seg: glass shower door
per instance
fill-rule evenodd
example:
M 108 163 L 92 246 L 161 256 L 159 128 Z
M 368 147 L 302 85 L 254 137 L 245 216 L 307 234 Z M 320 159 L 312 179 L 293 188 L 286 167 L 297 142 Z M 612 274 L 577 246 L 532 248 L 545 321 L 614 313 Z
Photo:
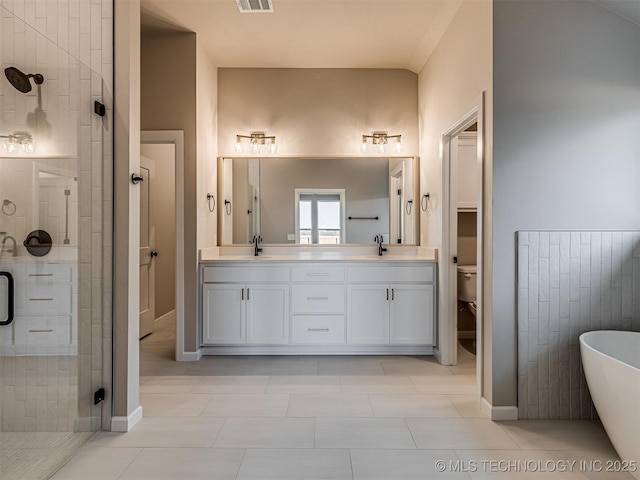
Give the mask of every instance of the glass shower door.
M 102 193 L 104 118 L 93 114 L 93 101 L 102 97 L 102 79 L 98 74 L 0 6 L 0 66 L 3 72 L 0 79 L 0 273 L 0 345 L 0 478 L 46 478 L 101 426 L 102 405 L 94 405 L 94 393 L 102 384 L 103 294 L 104 290 Z M 3 73 L 11 68 L 9 77 Z

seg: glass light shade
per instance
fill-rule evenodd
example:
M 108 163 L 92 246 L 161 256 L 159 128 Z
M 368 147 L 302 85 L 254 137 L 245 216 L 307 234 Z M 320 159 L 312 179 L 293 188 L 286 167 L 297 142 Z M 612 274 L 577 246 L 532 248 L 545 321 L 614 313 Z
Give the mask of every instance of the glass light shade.
M 234 146 L 234 149 L 236 153 L 242 153 L 243 149 L 243 145 L 242 144 L 241 139 L 237 139 Z
M 28 138 L 23 142 L 22 146 L 23 150 L 27 153 L 33 153 L 34 151 L 34 145 L 33 140 L 32 138 Z
M 252 144 L 252 150 L 251 150 L 253 154 L 259 154 L 260 152 L 260 144 L 256 142 Z
M 16 151 L 16 145 L 14 141 L 10 140 L 8 140 L 4 145 L 5 151 L 9 153 L 15 153 Z
M 379 143 L 378 146 L 378 153 L 383 154 L 384 154 L 386 149 L 385 148 L 385 144 L 383 143 Z
M 269 153 L 273 155 L 277 153 L 278 147 L 276 143 L 272 141 L 269 145 Z
M 365 141 L 364 140 L 361 144 L 361 152 L 363 153 L 367 153 L 368 151 L 368 143 Z
M 395 152 L 397 153 L 401 153 L 403 145 L 402 140 L 401 138 L 398 138 L 395 143 L 394 146 Z

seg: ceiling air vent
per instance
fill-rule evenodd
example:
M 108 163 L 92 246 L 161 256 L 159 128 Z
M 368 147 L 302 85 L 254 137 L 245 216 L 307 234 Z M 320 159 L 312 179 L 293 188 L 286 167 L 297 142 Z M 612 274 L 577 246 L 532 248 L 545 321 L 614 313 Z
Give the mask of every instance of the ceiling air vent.
M 235 0 L 241 13 L 266 13 L 273 12 L 273 6 L 271 0 Z

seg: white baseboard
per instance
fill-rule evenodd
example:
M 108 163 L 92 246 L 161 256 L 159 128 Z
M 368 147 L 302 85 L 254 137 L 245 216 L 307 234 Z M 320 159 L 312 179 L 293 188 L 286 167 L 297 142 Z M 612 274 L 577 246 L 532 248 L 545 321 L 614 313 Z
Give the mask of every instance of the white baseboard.
M 493 421 L 507 421 L 518 420 L 518 410 L 516 406 L 493 406 L 483 397 L 481 401 L 481 409 L 485 415 Z
M 178 358 L 177 361 L 197 361 L 201 359 L 203 355 L 203 353 L 202 349 L 198 349 L 197 351 L 193 352 L 183 352 L 182 357 L 183 358 Z
M 143 416 L 143 411 L 142 406 L 138 406 L 132 413 L 125 417 L 123 416 L 116 416 L 112 417 L 111 424 L 111 431 L 116 432 L 127 432 L 131 430 L 140 420 Z
M 155 319 L 155 322 L 160 322 L 171 319 L 172 317 L 175 318 L 176 316 L 176 310 L 174 309 L 170 311 L 159 317 Z

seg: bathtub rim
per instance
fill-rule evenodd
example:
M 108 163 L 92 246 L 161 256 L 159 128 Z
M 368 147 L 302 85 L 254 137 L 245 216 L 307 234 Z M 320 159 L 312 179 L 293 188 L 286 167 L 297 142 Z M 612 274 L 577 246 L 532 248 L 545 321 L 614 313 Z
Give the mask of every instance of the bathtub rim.
M 613 333 L 617 335 L 620 334 L 624 334 L 628 335 L 631 334 L 636 335 L 640 337 L 640 332 L 629 331 L 625 330 L 594 330 L 582 333 L 579 337 L 580 346 L 583 346 L 621 365 L 640 373 L 640 368 L 623 361 L 608 354 L 602 351 L 597 349 L 593 346 L 587 342 L 588 337 L 595 336 L 599 334 Z

